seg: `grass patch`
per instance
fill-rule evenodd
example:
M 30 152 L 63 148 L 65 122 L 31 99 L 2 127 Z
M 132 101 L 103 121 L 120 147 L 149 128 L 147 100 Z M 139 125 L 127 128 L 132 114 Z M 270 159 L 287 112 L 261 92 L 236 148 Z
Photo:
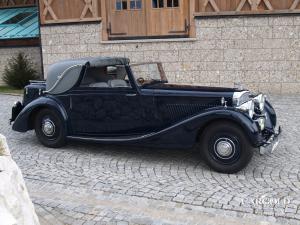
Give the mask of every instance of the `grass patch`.
M 25 90 L 21 89 L 15 89 L 11 87 L 7 86 L 0 86 L 0 95 L 1 93 L 10 94 L 23 94 L 23 91 Z

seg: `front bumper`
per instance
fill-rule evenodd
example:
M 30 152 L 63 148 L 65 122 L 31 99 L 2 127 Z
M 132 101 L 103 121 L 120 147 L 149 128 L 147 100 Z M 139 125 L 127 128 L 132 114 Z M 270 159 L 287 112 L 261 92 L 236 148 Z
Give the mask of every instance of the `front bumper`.
M 21 102 L 16 102 L 12 108 L 12 116 L 10 120 L 10 124 L 15 121 L 18 115 L 19 115 L 23 108 L 23 106 Z
M 276 149 L 278 146 L 280 139 L 279 141 L 282 131 L 281 127 L 279 126 L 278 128 L 270 138 L 265 142 L 263 146 L 260 147 L 260 154 L 273 153 Z

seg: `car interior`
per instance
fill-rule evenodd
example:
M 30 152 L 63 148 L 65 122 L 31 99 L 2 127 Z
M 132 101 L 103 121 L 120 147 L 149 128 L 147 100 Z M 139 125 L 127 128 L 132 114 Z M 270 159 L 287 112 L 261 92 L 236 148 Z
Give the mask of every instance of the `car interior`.
M 126 70 L 124 66 L 108 66 L 106 67 L 91 67 L 87 69 L 86 74 L 85 74 L 80 86 L 82 87 L 103 88 L 129 88 L 131 87 L 127 74 Z

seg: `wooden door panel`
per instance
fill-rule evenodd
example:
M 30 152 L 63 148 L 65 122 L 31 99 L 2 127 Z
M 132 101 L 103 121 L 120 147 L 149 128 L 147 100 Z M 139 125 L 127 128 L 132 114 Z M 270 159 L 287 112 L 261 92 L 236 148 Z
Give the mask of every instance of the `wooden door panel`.
M 186 22 L 188 18 L 186 14 L 184 12 L 183 8 L 179 8 L 181 9 L 168 9 L 166 12 L 166 19 L 168 22 L 168 30 L 164 32 L 173 33 L 186 33 Z
M 116 7 L 116 0 L 107 0 L 108 10 L 108 26 L 109 34 L 107 34 L 111 37 L 125 36 L 146 36 L 146 27 L 145 6 L 144 1 L 146 0 L 142 0 L 142 5 L 141 9 L 130 9 L 130 0 L 127 1 L 127 9 L 118 10 Z
M 167 0 L 164 0 L 164 8 L 153 8 L 152 1 L 147 1 L 147 31 L 149 36 L 168 35 L 183 35 L 188 34 L 187 25 L 189 14 L 188 10 L 189 8 L 189 1 L 183 0 L 179 0 L 179 7 L 167 7 Z
M 145 36 L 146 34 L 146 25 L 145 27 L 146 22 L 145 13 L 144 9 L 142 10 L 133 10 L 128 13 L 128 24 L 130 25 L 128 28 L 128 34 L 131 36 Z
M 131 9 L 131 0 L 123 0 L 121 1 L 127 3 L 126 9 L 123 9 L 123 4 L 117 6 L 117 0 L 106 0 L 107 10 L 107 21 L 108 35 L 110 39 L 119 38 L 155 36 L 186 36 L 189 32 L 188 28 L 189 14 L 189 0 L 175 0 L 180 3 L 175 7 L 169 7 L 168 4 L 169 0 L 158 0 L 163 2 L 163 8 L 160 4 L 157 8 L 153 8 L 153 0 L 141 0 L 141 9 Z
M 108 10 L 108 24 L 109 34 L 110 36 L 119 35 L 127 35 L 128 33 L 128 27 L 127 14 L 127 10 L 123 10 L 121 11 L 116 9 L 116 0 L 107 0 Z

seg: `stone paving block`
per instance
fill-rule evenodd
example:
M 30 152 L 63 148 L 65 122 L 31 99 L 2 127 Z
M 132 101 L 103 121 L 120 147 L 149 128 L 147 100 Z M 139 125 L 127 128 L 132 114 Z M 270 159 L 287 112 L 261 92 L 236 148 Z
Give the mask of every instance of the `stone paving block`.
M 0 132 L 6 135 L 14 158 L 22 170 L 35 204 L 43 206 L 44 210 L 37 210 L 40 215 L 47 218 L 47 212 L 64 223 L 81 224 L 88 222 L 99 224 L 118 224 L 124 221 L 124 224 L 159 223 L 168 223 L 167 221 L 155 220 L 151 217 L 145 216 L 137 212 L 140 208 L 139 204 L 144 204 L 148 206 L 143 212 L 149 213 L 149 210 L 156 209 L 163 215 L 193 214 L 198 211 L 212 213 L 209 215 L 222 216 L 226 213 L 232 213 L 233 218 L 242 218 L 246 215 L 252 215 L 254 221 L 272 220 L 271 224 L 281 223 L 290 224 L 299 224 L 300 190 L 300 167 L 299 123 L 300 119 L 298 102 L 300 97 L 296 95 L 271 96 L 270 100 L 277 110 L 279 123 L 284 126 L 284 130 L 279 148 L 271 155 L 260 156 L 256 151 L 253 160 L 247 168 L 235 175 L 218 174 L 208 169 L 194 151 L 169 150 L 125 147 L 98 145 L 90 145 L 72 143 L 61 149 L 51 149 L 45 148 L 38 143 L 33 132 L 23 134 L 12 132 L 8 124 L 10 106 L 20 98 L 13 96 L 0 96 L 0 115 L 3 119 L 0 123 Z M 290 198 L 291 202 L 285 205 L 274 205 L 251 203 L 265 194 L 273 198 Z M 128 211 L 124 212 L 120 210 L 128 200 L 132 202 Z M 111 204 L 106 205 L 108 200 L 115 201 L 116 206 L 113 210 Z M 289 89 L 298 87 L 292 82 L 286 84 Z M 248 73 L 249 76 L 255 77 L 255 73 Z M 118 201 L 111 196 L 118 195 Z M 268 89 L 277 88 L 269 85 Z M 157 201 L 163 202 L 158 207 Z

